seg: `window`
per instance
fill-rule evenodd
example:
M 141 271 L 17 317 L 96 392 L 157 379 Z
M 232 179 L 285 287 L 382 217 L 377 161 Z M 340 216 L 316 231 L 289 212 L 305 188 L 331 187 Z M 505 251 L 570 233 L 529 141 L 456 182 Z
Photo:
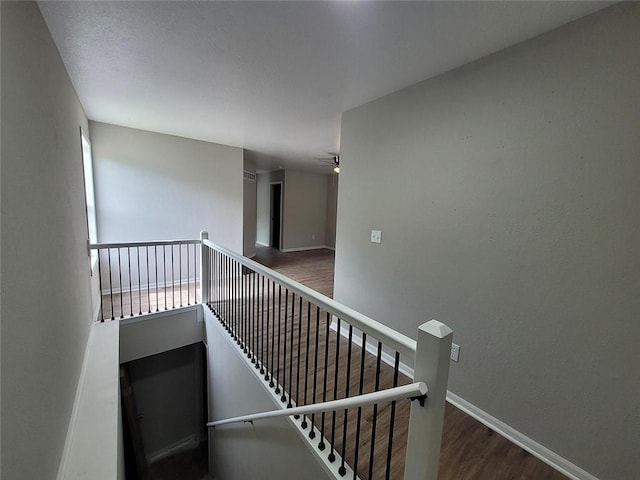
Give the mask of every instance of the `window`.
M 90 243 L 97 243 L 96 209 L 93 176 L 93 171 L 91 145 L 81 128 L 82 159 L 83 161 L 84 185 L 85 189 L 87 224 Z

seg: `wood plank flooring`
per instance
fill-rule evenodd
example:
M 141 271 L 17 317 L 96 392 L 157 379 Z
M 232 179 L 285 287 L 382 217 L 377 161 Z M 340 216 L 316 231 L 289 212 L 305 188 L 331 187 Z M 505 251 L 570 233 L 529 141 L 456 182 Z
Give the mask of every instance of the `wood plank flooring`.
M 178 284 L 170 284 L 153 287 L 142 286 L 139 290 L 134 285 L 131 291 L 117 292 L 112 295 L 106 294 L 102 296 L 102 308 L 99 315 L 106 320 L 131 317 L 143 314 L 169 310 L 185 306 L 194 305 L 200 302 L 200 287 L 199 282 L 185 282 Z
M 323 249 L 295 252 L 284 253 L 268 247 L 256 246 L 256 255 L 253 260 L 311 288 L 328 297 L 333 299 L 334 279 L 334 270 L 335 256 L 334 252 L 328 249 Z

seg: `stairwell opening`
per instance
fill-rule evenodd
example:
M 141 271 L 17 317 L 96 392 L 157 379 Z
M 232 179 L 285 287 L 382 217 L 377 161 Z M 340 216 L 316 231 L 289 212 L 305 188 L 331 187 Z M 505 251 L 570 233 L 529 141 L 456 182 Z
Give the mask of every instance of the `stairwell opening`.
M 206 428 L 207 390 L 206 354 L 203 343 L 199 342 L 194 344 L 134 360 L 121 364 L 120 371 L 123 440 L 126 478 L 130 480 L 200 480 L 208 478 L 208 445 Z

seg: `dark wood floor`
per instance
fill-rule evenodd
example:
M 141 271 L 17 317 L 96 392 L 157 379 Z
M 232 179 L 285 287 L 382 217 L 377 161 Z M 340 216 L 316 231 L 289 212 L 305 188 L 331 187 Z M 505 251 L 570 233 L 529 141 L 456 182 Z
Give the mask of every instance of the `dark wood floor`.
M 334 279 L 334 269 L 335 257 L 334 252 L 328 249 L 323 249 L 295 252 L 284 253 L 269 247 L 257 246 L 254 260 L 286 276 L 307 286 L 328 297 L 333 299 Z
M 564 476 L 536 458 L 452 405 L 447 404 L 445 418 L 439 480 L 496 480 L 501 479 L 520 480 L 566 480 Z M 334 254 L 329 250 L 316 250 L 300 252 L 283 253 L 264 247 L 258 247 L 255 260 L 330 297 L 333 293 Z M 399 435 L 397 431 L 394 437 L 394 456 L 403 457 L 406 440 L 406 430 Z M 388 429 L 388 422 L 385 430 L 385 417 L 388 417 L 389 406 L 381 406 L 379 414 L 381 418 L 378 431 L 384 434 Z M 405 419 L 408 411 L 408 402 L 399 402 L 397 416 Z M 384 389 L 390 386 L 391 367 L 387 367 L 387 373 L 383 372 Z M 392 471 L 392 478 L 402 478 L 402 468 L 398 465 Z M 362 478 L 367 478 L 368 459 L 365 465 L 357 469 Z M 385 469 L 376 460 L 373 472 L 379 472 Z M 353 451 L 348 451 L 345 456 L 350 464 L 353 459 Z M 367 369 L 371 371 L 373 358 L 367 358 Z M 396 422 L 395 429 L 406 429 L 401 422 Z M 342 427 L 341 421 L 337 419 L 336 428 L 339 433 Z M 409 383 L 410 379 L 401 377 L 399 384 Z M 369 408 L 363 416 L 370 420 L 371 412 Z M 341 442 L 337 441 L 338 452 L 341 447 Z M 343 344 L 341 358 L 346 349 Z M 329 365 L 328 369 L 332 372 L 333 366 Z M 368 446 L 364 445 L 363 450 L 367 451 Z M 345 393 L 339 388 L 340 394 Z

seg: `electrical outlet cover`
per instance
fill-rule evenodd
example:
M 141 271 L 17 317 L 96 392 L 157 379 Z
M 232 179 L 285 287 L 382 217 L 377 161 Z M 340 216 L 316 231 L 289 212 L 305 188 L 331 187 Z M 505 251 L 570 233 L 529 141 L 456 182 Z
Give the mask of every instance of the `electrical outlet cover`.
M 458 362 L 459 360 L 460 346 L 454 343 L 452 343 L 451 352 L 450 357 L 452 361 Z

